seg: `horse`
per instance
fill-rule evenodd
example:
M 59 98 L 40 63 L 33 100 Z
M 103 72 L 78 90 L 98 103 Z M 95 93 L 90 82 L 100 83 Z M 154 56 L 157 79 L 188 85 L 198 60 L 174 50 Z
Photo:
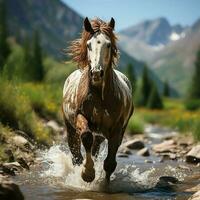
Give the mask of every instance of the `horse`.
M 104 161 L 105 180 L 109 183 L 111 174 L 113 173 L 117 165 L 116 158 L 116 154 L 122 141 L 125 130 L 129 120 L 133 112 L 132 89 L 129 80 L 125 75 L 114 68 L 119 58 L 116 43 L 117 38 L 114 33 L 115 21 L 112 17 L 109 23 L 107 23 L 99 18 L 94 19 L 90 21 L 86 16 L 84 21 L 83 30 L 80 38 L 72 41 L 70 46 L 68 48 L 68 52 L 74 62 L 78 64 L 78 69 L 71 73 L 66 80 L 63 89 L 63 103 L 62 105 L 64 120 L 67 132 L 67 142 L 72 155 L 72 163 L 75 165 L 81 165 L 83 162 L 81 177 L 86 182 L 92 182 L 95 178 L 94 159 L 98 156 L 100 145 L 106 138 L 108 142 L 108 151 L 106 159 Z M 86 152 L 84 163 L 81 151 L 81 142 Z

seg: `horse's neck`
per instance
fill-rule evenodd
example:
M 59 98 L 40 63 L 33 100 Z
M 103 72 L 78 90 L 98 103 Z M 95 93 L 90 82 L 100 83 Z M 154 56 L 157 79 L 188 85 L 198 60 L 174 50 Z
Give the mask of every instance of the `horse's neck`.
M 86 99 L 89 94 L 97 95 L 102 99 L 100 100 L 104 100 L 104 98 L 109 98 L 109 97 L 112 93 L 114 89 L 114 83 L 113 79 L 114 71 L 112 67 L 108 67 L 107 70 L 109 70 L 105 72 L 105 76 L 102 85 L 98 86 L 93 86 L 90 81 L 89 72 L 89 68 L 87 68 L 83 71 L 82 76 L 80 82 L 79 89 L 79 93 L 78 91 L 79 97 L 77 98 L 81 100 L 79 101 L 84 101 L 84 99 Z

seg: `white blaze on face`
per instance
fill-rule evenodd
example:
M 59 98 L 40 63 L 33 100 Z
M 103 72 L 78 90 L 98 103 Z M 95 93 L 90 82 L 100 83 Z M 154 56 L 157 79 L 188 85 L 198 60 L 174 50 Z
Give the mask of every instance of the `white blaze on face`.
M 102 71 L 105 72 L 108 65 L 109 65 L 111 53 L 111 43 L 109 37 L 102 33 L 96 33 L 91 39 L 87 41 L 87 44 L 88 58 L 90 62 L 91 72 L 94 77 L 92 77 L 98 80 L 96 81 L 100 81 L 97 79 L 101 79 Z

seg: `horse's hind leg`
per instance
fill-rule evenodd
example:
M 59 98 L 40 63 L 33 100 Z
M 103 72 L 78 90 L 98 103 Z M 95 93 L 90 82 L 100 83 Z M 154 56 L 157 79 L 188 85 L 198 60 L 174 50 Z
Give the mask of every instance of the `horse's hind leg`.
M 93 144 L 92 149 L 92 156 L 95 156 L 97 159 L 99 152 L 101 143 L 106 139 L 104 137 L 99 135 L 95 135 Z
M 79 114 L 78 113 L 77 120 L 77 124 L 76 122 L 78 132 L 79 132 L 81 140 L 86 152 L 86 158 L 84 163 L 84 167 L 81 175 L 83 180 L 87 182 L 91 182 L 94 180 L 95 176 L 94 163 L 91 156 L 91 151 L 93 143 L 93 135 L 88 126 L 88 122 L 86 118 L 83 115 Z
M 80 138 L 77 132 L 76 131 L 69 122 L 65 119 L 65 123 L 67 131 L 67 135 L 68 145 L 72 154 L 72 159 L 73 165 L 78 165 L 82 164 L 83 160 L 83 158 L 81 152 L 81 143 Z

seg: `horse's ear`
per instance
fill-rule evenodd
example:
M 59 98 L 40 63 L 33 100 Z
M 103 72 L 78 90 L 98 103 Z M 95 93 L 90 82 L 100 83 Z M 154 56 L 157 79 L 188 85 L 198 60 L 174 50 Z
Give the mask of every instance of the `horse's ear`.
M 109 23 L 109 25 L 113 30 L 115 27 L 115 21 L 113 17 L 112 17 Z
M 84 21 L 84 27 L 87 32 L 94 33 L 94 31 L 88 18 L 87 16 Z

